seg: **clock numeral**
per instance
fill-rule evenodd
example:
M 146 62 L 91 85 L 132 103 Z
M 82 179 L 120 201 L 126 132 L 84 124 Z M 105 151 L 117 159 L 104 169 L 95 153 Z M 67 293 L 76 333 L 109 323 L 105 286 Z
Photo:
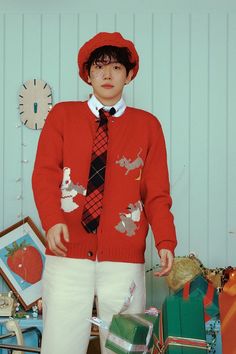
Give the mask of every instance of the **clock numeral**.
M 23 86 L 27 91 L 27 88 L 24 83 Z
M 29 120 L 25 120 L 24 123 L 24 125 L 26 125 L 28 121 Z
M 35 127 L 36 131 L 38 128 L 37 127 L 37 123 L 35 123 Z
M 20 115 L 24 113 L 24 111 L 23 111 L 19 113 L 21 114 Z
M 47 83 L 46 82 L 43 88 L 44 89 L 47 87 Z
M 21 96 L 20 94 L 19 97 L 23 98 L 22 94 Z
M 34 86 L 36 86 L 36 79 L 34 79 Z

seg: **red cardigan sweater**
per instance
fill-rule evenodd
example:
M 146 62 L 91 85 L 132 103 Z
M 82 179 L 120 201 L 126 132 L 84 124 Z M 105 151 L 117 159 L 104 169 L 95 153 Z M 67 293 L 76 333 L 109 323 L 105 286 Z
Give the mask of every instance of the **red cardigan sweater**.
M 156 246 L 158 250 L 165 248 L 174 252 L 176 245 L 176 238 L 173 217 L 170 211 L 171 202 L 165 143 L 161 126 L 158 120 L 151 114 L 142 110 L 128 107 L 122 115 L 109 121 L 109 138 L 103 209 L 97 234 L 91 234 L 86 232 L 81 223 L 81 217 L 85 200 L 93 139 L 97 125 L 95 117 L 89 108 L 87 102 L 63 102 L 55 105 L 48 116 L 40 136 L 35 164 L 32 178 L 33 190 L 36 204 L 43 227 L 46 231 L 57 223 L 66 223 L 69 229 L 70 241 L 66 244 L 68 257 L 77 258 L 86 258 L 92 260 L 143 263 L 144 259 L 145 244 L 149 223 L 153 232 Z M 52 254 L 47 247 L 46 254 Z

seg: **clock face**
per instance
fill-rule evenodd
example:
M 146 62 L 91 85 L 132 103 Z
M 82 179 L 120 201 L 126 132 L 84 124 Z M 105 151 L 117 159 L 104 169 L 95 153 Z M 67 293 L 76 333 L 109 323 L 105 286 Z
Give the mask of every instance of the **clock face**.
M 19 97 L 19 106 L 21 122 L 29 128 L 32 129 L 42 129 L 46 119 L 48 113 L 52 107 L 52 94 L 51 89 L 45 81 L 41 80 L 34 79 L 28 81 L 23 84 L 20 90 Z

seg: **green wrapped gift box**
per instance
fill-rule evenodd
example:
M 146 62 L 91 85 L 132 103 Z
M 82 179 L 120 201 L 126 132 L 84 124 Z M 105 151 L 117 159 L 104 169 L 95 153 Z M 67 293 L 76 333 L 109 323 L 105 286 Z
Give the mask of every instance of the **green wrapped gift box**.
M 189 299 L 185 300 L 178 297 L 170 296 L 165 299 L 162 308 L 162 316 L 163 334 L 159 332 L 159 337 L 155 339 L 156 344 L 153 353 L 160 353 L 159 349 L 161 348 L 161 353 L 170 354 L 200 354 L 207 353 L 207 349 L 204 316 L 204 308 L 201 299 Z
M 218 316 L 219 314 L 219 310 L 218 295 L 217 291 L 213 286 L 212 284 L 208 282 L 205 278 L 201 276 L 197 276 L 191 281 L 186 283 L 184 287 L 176 292 L 174 295 L 183 297 L 185 298 L 189 296 L 192 298 L 201 298 L 203 301 L 204 306 L 205 310 L 205 321 L 207 321 L 213 317 Z
M 153 345 L 153 339 L 152 337 L 153 333 L 158 333 L 159 323 L 159 315 L 141 314 L 134 315 L 132 314 L 118 314 L 113 316 L 106 342 L 105 346 L 111 350 L 115 353 L 120 354 L 126 354 L 149 353 L 148 349 L 150 349 Z

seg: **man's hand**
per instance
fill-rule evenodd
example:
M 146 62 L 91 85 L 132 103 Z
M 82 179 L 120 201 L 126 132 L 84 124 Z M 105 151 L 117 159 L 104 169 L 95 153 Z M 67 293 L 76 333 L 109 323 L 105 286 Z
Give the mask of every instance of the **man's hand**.
M 63 224 L 56 224 L 48 230 L 46 237 L 47 239 L 49 248 L 55 255 L 60 256 L 66 256 L 67 249 L 61 241 L 61 237 L 63 237 L 66 242 L 69 242 L 69 234 L 68 230 L 67 225 Z
M 161 249 L 159 253 L 160 259 L 161 270 L 157 272 L 154 272 L 154 276 L 163 276 L 168 275 L 171 270 L 173 262 L 174 257 L 171 251 L 167 249 Z

